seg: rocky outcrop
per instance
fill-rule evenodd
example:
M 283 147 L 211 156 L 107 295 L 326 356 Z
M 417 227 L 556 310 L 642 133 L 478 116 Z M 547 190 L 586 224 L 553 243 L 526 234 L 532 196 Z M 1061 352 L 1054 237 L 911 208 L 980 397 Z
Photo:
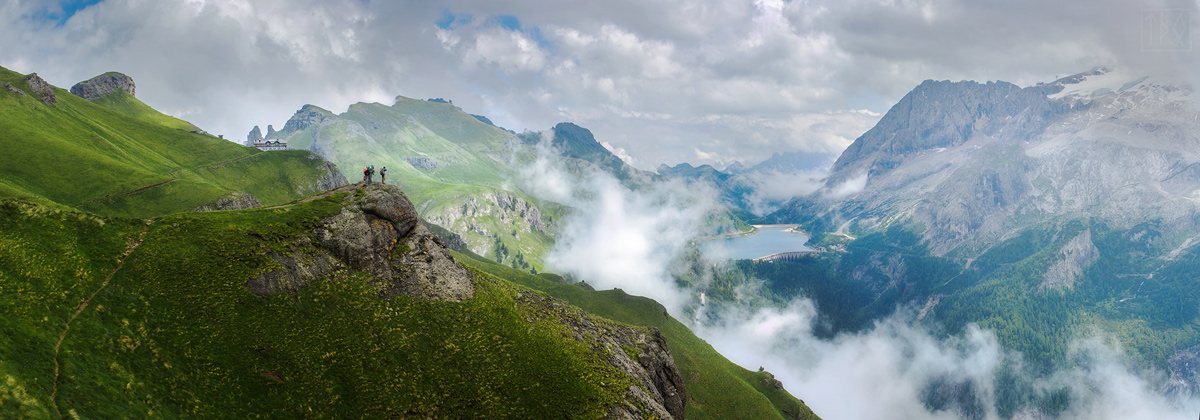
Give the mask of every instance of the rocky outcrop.
M 462 301 L 473 296 L 474 288 L 469 271 L 457 263 L 440 240 L 420 224 L 415 208 L 397 186 L 372 184 L 364 187 L 350 186 L 335 191 L 350 191 L 340 212 L 323 220 L 321 225 L 312 231 L 312 236 L 292 239 L 289 252 L 268 254 L 280 267 L 248 281 L 247 288 L 259 296 L 277 293 L 290 293 L 333 274 L 350 270 L 371 274 L 382 298 L 388 298 L 403 295 L 421 299 L 443 301 Z
M 276 132 L 272 125 L 268 124 L 267 132 L 265 138 L 270 139 L 274 136 Z
M 260 141 L 264 140 L 260 129 L 257 125 L 252 128 L 252 130 L 248 133 L 246 141 L 247 145 L 253 145 L 254 142 Z
M 312 184 L 302 185 L 297 192 L 303 194 L 306 192 L 319 192 L 326 191 L 348 185 L 348 181 L 335 164 L 331 162 L 326 162 L 322 167 L 324 174 Z M 309 159 L 323 159 L 319 155 L 313 154 L 308 156 Z
M 52 86 L 35 73 L 32 73 L 25 77 L 24 81 L 39 98 L 45 103 L 49 105 L 55 105 L 57 100 Z
M 70 90 L 71 93 L 84 99 L 93 101 L 103 96 L 119 91 L 124 91 L 128 93 L 132 96 L 136 96 L 136 87 L 132 78 L 121 73 L 115 72 L 108 72 L 88 80 L 75 84 Z
M 28 96 L 24 93 L 25 92 L 18 89 L 10 83 L 6 82 L 5 85 L 6 89 L 20 97 L 23 97 Z
M 1059 287 L 1072 288 L 1076 279 L 1081 276 L 1084 270 L 1099 258 L 1099 253 L 1091 238 L 1090 228 L 1076 236 L 1062 247 L 1059 251 L 1057 261 L 1044 273 L 1044 280 L 1040 287 L 1044 290 Z
M 441 165 L 437 161 L 426 157 L 411 156 L 404 158 L 410 165 L 419 170 L 432 170 L 437 168 Z
M 595 317 L 558 299 L 535 292 L 520 290 L 517 296 L 518 303 L 534 306 L 543 309 L 538 313 L 556 318 L 556 321 L 566 326 L 571 337 L 577 341 L 591 344 L 593 352 L 604 356 L 608 364 L 629 375 L 634 381 L 625 395 L 625 400 L 611 408 L 605 419 L 638 419 L 653 418 L 683 420 L 687 397 L 682 377 L 667 346 L 667 340 L 657 328 L 636 328 Z M 538 321 L 531 318 L 530 323 Z
M 285 125 L 279 134 L 288 135 L 295 132 L 303 130 L 311 126 L 318 126 L 329 116 L 329 112 L 312 105 L 305 105 L 300 109 L 285 123 Z
M 254 195 L 241 191 L 228 194 L 216 200 L 215 202 L 198 207 L 192 210 L 195 212 L 213 211 L 234 210 L 241 210 L 261 207 L 261 203 Z

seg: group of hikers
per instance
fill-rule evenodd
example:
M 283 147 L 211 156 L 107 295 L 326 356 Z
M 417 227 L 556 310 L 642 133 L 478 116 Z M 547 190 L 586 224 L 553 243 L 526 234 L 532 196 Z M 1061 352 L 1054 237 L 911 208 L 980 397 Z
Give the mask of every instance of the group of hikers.
M 373 177 L 375 173 L 375 169 L 373 165 L 369 165 L 363 169 L 364 178 L 363 176 L 363 182 L 368 184 L 373 182 Z M 385 165 L 379 172 L 381 179 L 381 183 L 386 183 L 386 175 L 387 169 Z

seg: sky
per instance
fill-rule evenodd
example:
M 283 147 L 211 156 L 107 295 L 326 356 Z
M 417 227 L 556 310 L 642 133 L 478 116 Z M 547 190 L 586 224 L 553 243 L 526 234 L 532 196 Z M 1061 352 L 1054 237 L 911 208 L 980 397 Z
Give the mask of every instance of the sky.
M 566 120 L 593 130 L 597 139 L 639 168 L 652 169 L 658 165 L 756 163 L 779 151 L 837 155 L 921 80 L 1003 80 L 1027 86 L 1101 66 L 1197 79 L 1197 0 L 740 0 L 612 0 L 603 2 L 563 0 L 450 0 L 428 1 L 330 0 L 0 0 L 0 66 L 23 73 L 35 72 L 63 89 L 106 71 L 121 71 L 136 80 L 138 97 L 155 108 L 232 139 L 243 139 L 254 125 L 280 127 L 302 105 L 313 104 L 339 113 L 357 101 L 390 104 L 396 96 L 449 99 L 468 113 L 485 115 L 500 126 L 517 131 L 546 129 Z

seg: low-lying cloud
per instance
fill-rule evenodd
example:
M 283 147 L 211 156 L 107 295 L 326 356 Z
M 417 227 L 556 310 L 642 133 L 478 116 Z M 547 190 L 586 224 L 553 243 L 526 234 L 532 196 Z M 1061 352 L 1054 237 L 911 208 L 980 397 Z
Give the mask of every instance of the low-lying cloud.
M 691 240 L 702 234 L 700 228 L 713 203 L 706 196 L 679 183 L 655 184 L 635 192 L 610 174 L 591 167 L 584 167 L 573 173 L 566 162 L 551 149 L 549 139 L 539 142 L 537 160 L 523 170 L 518 183 L 527 192 L 540 198 L 565 204 L 573 209 L 563 222 L 554 247 L 545 257 L 547 269 L 572 275 L 600 289 L 620 288 L 631 294 L 654 297 L 672 313 L 677 313 L 691 297 L 674 284 L 670 266 Z
M 1021 355 L 1004 349 L 992 333 L 972 325 L 960 336 L 941 338 L 914 322 L 913 313 L 902 311 L 878 322 L 864 332 L 839 334 L 831 338 L 819 338 L 813 331 L 820 319 L 818 308 L 808 299 L 797 299 L 787 307 L 751 311 L 728 309 L 717 317 L 698 317 L 718 321 L 691 327 L 725 356 L 749 369 L 762 365 L 777 376 L 792 394 L 803 400 L 825 419 L 949 419 L 1052 418 L 1076 420 L 1135 419 L 1193 419 L 1200 410 L 1200 401 L 1196 397 L 1168 392 L 1163 373 L 1131 367 L 1118 347 L 1098 331 L 1092 338 L 1072 343 L 1070 354 L 1076 365 L 1044 377 L 1033 377 L 1021 366 Z M 1040 417 L 1033 406 L 1016 407 L 1005 414 L 998 409 L 999 388 L 1012 385 L 1042 396 L 1068 389 L 1070 405 L 1055 417 Z M 1012 382 L 996 380 L 1004 367 L 1018 371 L 1009 375 L 1019 380 Z
M 792 172 L 776 171 L 754 172 L 740 175 L 753 191 L 744 198 L 744 203 L 750 212 L 760 216 L 767 214 L 779 208 L 781 204 L 794 197 L 809 195 L 822 187 L 826 171 L 822 169 L 815 170 Z

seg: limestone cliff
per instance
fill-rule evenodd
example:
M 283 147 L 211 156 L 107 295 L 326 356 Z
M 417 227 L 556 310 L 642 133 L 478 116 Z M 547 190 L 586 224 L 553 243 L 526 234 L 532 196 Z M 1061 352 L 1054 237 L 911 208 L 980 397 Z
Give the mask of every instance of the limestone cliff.
M 1091 218 L 1121 230 L 1148 220 L 1161 220 L 1168 228 L 1192 233 L 1200 232 L 1200 224 L 1193 216 L 1200 208 L 1194 197 L 1200 196 L 1200 157 L 1194 151 L 1199 144 L 1196 103 L 1190 87 L 1098 69 L 1051 83 L 1022 88 L 1008 83 L 926 81 L 909 93 L 841 155 L 821 190 L 794 200 L 775 217 L 781 221 L 819 220 L 814 230 L 854 235 L 900 224 L 918 228 L 935 255 L 953 254 L 968 259 L 1024 228 L 1052 220 Z

